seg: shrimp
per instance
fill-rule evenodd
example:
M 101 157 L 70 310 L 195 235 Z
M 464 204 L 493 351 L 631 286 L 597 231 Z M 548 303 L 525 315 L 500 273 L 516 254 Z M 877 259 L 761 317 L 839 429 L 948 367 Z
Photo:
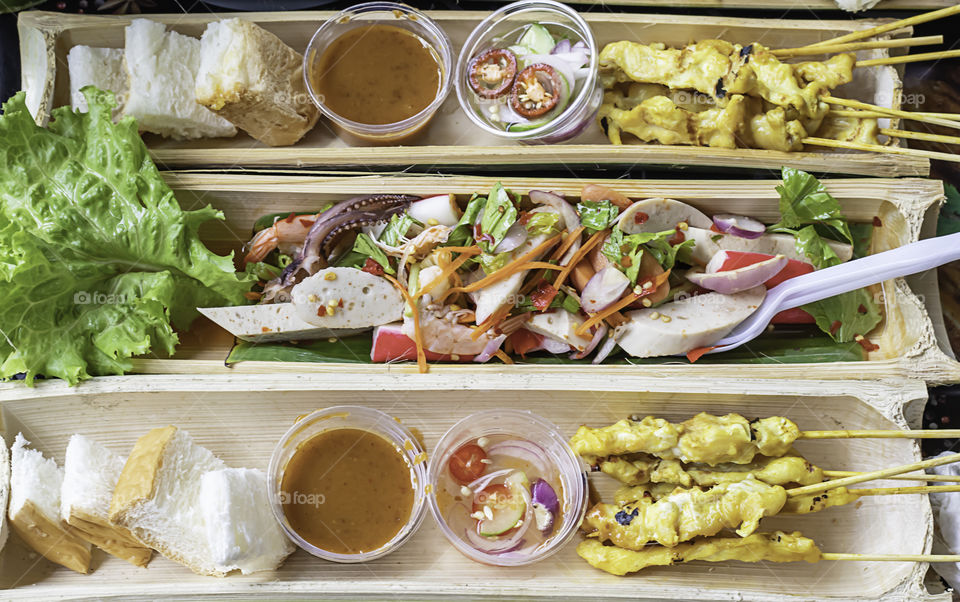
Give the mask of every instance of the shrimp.
M 292 213 L 285 218 L 276 220 L 271 226 L 260 231 L 253 238 L 244 248 L 246 252 L 243 262 L 245 264 L 263 261 L 269 253 L 278 248 L 283 252 L 294 253 L 304 242 L 319 214 L 297 216 Z
M 471 337 L 476 329 L 462 322 L 473 317 L 473 311 L 466 309 L 458 309 L 451 306 L 441 306 L 437 304 L 424 304 L 419 310 L 420 331 L 425 348 L 434 353 L 456 355 L 480 355 L 490 344 L 501 345 L 506 336 L 502 334 L 495 334 L 491 328 L 475 340 Z M 402 330 L 409 338 L 414 338 L 414 322 L 411 316 L 405 316 Z

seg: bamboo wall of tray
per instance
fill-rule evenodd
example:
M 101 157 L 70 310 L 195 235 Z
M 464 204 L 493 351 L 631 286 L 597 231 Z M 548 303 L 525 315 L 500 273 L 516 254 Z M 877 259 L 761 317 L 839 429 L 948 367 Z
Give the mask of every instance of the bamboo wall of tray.
M 146 139 L 157 162 L 165 167 L 304 166 L 324 167 L 377 166 L 452 166 L 529 168 L 560 165 L 574 166 L 655 164 L 671 166 L 686 165 L 719 168 L 778 168 L 785 163 L 817 173 L 842 173 L 884 176 L 926 176 L 929 172 L 929 159 L 862 152 L 785 152 L 745 149 L 738 150 L 650 145 L 611 146 L 597 126 L 569 145 L 518 145 L 484 133 L 465 117 L 453 93 L 441 108 L 427 133 L 416 145 L 400 147 L 346 147 L 324 120 L 295 147 L 268 148 L 241 134 L 234 138 L 179 142 L 148 135 Z M 771 46 L 798 47 L 878 24 L 872 20 L 842 21 L 748 19 L 674 15 L 618 14 L 601 12 L 584 14 L 600 44 L 627 38 L 681 45 L 698 38 L 718 37 L 745 44 L 759 41 Z M 65 54 L 76 44 L 123 47 L 123 28 L 132 17 L 65 15 L 58 13 L 27 12 L 20 15 L 22 78 L 29 105 L 43 124 L 52 107 L 70 103 Z M 843 95 L 899 108 L 901 84 L 897 69 L 890 67 L 857 70 L 855 81 L 839 90 Z M 297 49 L 303 49 L 318 24 L 333 13 L 326 12 L 244 13 Z M 459 11 L 430 13 L 452 38 L 456 50 L 485 13 Z M 185 34 L 199 36 L 214 14 L 150 15 Z M 861 51 L 860 58 L 886 57 L 888 50 Z M 908 30 L 895 35 L 909 36 Z
M 171 172 L 165 176 L 186 207 L 209 203 L 225 212 L 226 223 L 200 231 L 209 245 L 221 253 L 238 249 L 248 236 L 253 222 L 262 215 L 280 211 L 308 211 L 324 201 L 374 192 L 397 192 L 426 195 L 450 191 L 464 196 L 489 189 L 496 181 L 523 193 L 536 188 L 554 190 L 575 198 L 583 184 L 589 181 L 609 185 L 634 198 L 664 196 L 686 200 L 710 213 L 723 211 L 750 215 L 772 222 L 778 218 L 776 181 L 619 180 L 615 181 L 559 179 L 408 175 L 328 176 L 257 176 Z M 939 349 L 929 317 L 920 301 L 901 279 L 876 288 L 885 300 L 887 319 L 870 337 L 881 346 L 879 351 L 870 354 L 870 361 L 811 364 L 737 365 L 737 374 L 746 378 L 803 378 L 850 379 L 919 378 L 931 383 L 960 382 L 960 365 Z M 938 181 L 914 179 L 826 180 L 827 188 L 840 200 L 849 219 L 869 222 L 877 215 L 883 224 L 873 237 L 876 252 L 916 240 L 927 208 L 942 202 L 942 186 Z M 730 366 L 679 363 L 673 364 L 628 366 L 534 365 L 433 365 L 430 374 L 414 376 L 428 381 L 440 375 L 451 375 L 470 387 L 496 373 L 517 383 L 545 382 L 557 378 L 569 384 L 578 374 L 611 378 L 626 387 L 632 378 L 650 376 L 725 375 Z M 184 334 L 179 352 L 173 359 L 136 359 L 135 371 L 145 373 L 198 373 L 248 372 L 341 374 L 346 366 L 339 364 L 264 362 L 243 362 L 226 369 L 223 362 L 234 339 L 211 324 L 199 325 L 193 333 Z M 348 371 L 371 375 L 416 375 L 415 364 L 374 365 L 350 363 Z
M 561 389 L 556 379 L 521 381 L 495 378 L 471 381 L 440 374 L 424 380 L 344 372 L 335 381 L 318 374 L 284 375 L 131 376 L 98 378 L 72 388 L 59 382 L 41 382 L 32 390 L 19 383 L 0 384 L 0 399 L 10 434 L 24 428 L 39 448 L 61 461 L 67 440 L 73 432 L 83 433 L 121 454 L 127 453 L 137 437 L 156 425 L 177 424 L 231 465 L 265 468 L 273 446 L 297 415 L 339 403 L 359 403 L 387 411 L 423 433 L 428 451 L 452 423 L 477 409 L 507 405 L 535 411 L 558 425 L 569 436 L 581 423 L 604 424 L 635 412 L 679 420 L 701 411 L 721 414 L 732 410 L 749 416 L 787 415 L 805 429 L 864 428 L 905 429 L 904 408 L 925 398 L 925 386 L 920 381 L 844 382 L 817 380 L 786 382 L 781 378 L 746 380 L 732 375 L 676 379 L 638 378 L 618 389 L 603 379 L 575 376 Z M 151 599 L 166 596 L 195 597 L 204 593 L 226 598 L 281 597 L 440 599 L 504 596 L 514 599 L 727 599 L 789 601 L 799 590 L 818 600 L 948 600 L 927 594 L 921 586 L 925 563 L 794 563 L 774 565 L 733 562 L 718 564 L 697 563 L 653 569 L 630 578 L 617 578 L 592 569 L 574 555 L 575 541 L 546 562 L 507 570 L 475 564 L 456 552 L 444 539 L 429 516 L 420 531 L 406 547 L 379 561 L 362 565 L 332 565 L 297 551 L 277 573 L 219 579 L 198 577 L 160 557 L 145 571 L 106 557 L 88 577 L 31 560 L 15 538 L 7 546 L 0 569 L 0 586 L 17 588 L 0 593 L 0 597 L 21 600 L 118 597 Z M 763 529 L 802 530 L 828 552 L 929 553 L 933 519 L 926 496 L 906 495 L 865 499 L 861 503 L 801 517 L 765 518 Z M 920 451 L 914 441 L 901 439 L 798 441 L 798 450 L 819 466 L 831 469 L 869 470 L 918 460 Z M 601 495 L 609 498 L 614 488 L 612 480 L 597 474 L 589 479 Z M 877 481 L 876 486 L 897 485 L 892 481 Z
M 837 3 L 833 0 L 575 0 L 573 4 L 581 4 L 601 6 L 629 6 L 644 7 L 716 9 L 773 9 L 784 11 L 789 9 L 810 11 L 817 10 L 839 10 Z M 944 8 L 956 4 L 955 0 L 881 0 L 873 10 L 907 10 L 914 11 Z

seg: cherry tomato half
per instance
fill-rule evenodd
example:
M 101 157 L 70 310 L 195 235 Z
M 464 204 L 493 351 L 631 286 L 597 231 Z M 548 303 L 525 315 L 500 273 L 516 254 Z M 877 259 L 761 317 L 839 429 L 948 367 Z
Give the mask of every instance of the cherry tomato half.
M 463 485 L 467 485 L 483 475 L 486 469 L 486 464 L 481 461 L 487 458 L 487 455 L 481 447 L 475 444 L 467 444 L 460 447 L 451 457 L 448 464 L 450 472 L 454 479 L 459 483 Z

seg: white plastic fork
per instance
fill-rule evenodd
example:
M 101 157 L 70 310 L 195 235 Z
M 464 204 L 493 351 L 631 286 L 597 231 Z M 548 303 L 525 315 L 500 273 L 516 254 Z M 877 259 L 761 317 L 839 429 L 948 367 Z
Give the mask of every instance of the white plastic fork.
M 960 232 L 949 235 L 927 239 L 789 279 L 769 290 L 759 308 L 716 344 L 709 353 L 717 353 L 730 350 L 750 341 L 763 333 L 771 319 L 781 311 L 797 307 L 894 278 L 915 274 L 960 259 Z

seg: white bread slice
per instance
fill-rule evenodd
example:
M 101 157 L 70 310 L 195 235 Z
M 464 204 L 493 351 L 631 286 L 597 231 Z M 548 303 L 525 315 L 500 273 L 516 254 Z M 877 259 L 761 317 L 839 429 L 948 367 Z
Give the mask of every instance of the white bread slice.
M 72 47 L 67 56 L 70 85 L 71 104 L 74 109 L 84 112 L 88 110 L 86 98 L 80 90 L 85 86 L 92 85 L 103 90 L 110 90 L 116 95 L 117 105 L 113 112 L 114 119 L 121 114 L 128 90 L 126 71 L 124 65 L 124 53 L 123 49 L 101 48 L 80 45 Z
M 206 473 L 201 478 L 201 500 L 203 515 L 211 557 L 218 570 L 226 573 L 238 569 L 244 574 L 277 568 L 287 556 L 294 551 L 294 546 L 283 531 L 272 513 L 268 496 L 266 474 L 261 470 L 241 468 L 228 468 Z
M 125 463 L 124 458 L 82 435 L 76 434 L 71 437 L 66 450 L 64 465 L 64 476 L 61 492 L 60 516 L 62 520 L 74 528 L 77 534 L 103 550 L 134 565 L 144 567 L 149 563 L 153 551 L 139 543 L 126 528 L 109 524 L 109 509 L 114 489 Z
M 271 146 L 293 145 L 315 125 L 320 113 L 309 97 L 303 78 L 303 56 L 287 45 L 276 36 L 251 21 L 234 18 L 209 23 L 201 39 L 200 65 L 195 88 L 196 100 L 260 141 Z
M 0 435 L 0 551 L 5 545 L 9 536 L 9 528 L 7 520 L 7 511 L 9 499 L 11 470 L 10 469 L 10 454 L 4 437 Z
M 71 527 L 62 523 L 60 519 L 60 493 L 64 472 L 53 459 L 45 458 L 39 451 L 27 449 L 28 441 L 19 433 L 11 449 L 11 475 L 9 517 L 12 527 L 31 548 L 48 559 L 80 573 L 88 573 L 91 557 L 91 547 L 89 543 L 77 535 Z
M 143 544 L 153 548 L 169 559 L 182 564 L 201 575 L 224 576 L 226 572 L 217 568 L 211 557 L 204 527 L 201 496 L 201 478 L 204 473 L 225 468 L 225 464 L 206 449 L 194 443 L 189 434 L 172 426 L 152 429 L 137 441 L 122 471 L 113 494 L 110 509 L 110 522 L 125 527 Z
M 200 40 L 174 32 L 167 32 L 163 24 L 144 19 L 137 19 L 125 28 L 125 63 L 130 88 L 123 113 L 136 117 L 141 130 L 179 139 L 232 136 L 236 134 L 234 126 L 196 102 L 194 92 L 196 78 L 200 63 Z

